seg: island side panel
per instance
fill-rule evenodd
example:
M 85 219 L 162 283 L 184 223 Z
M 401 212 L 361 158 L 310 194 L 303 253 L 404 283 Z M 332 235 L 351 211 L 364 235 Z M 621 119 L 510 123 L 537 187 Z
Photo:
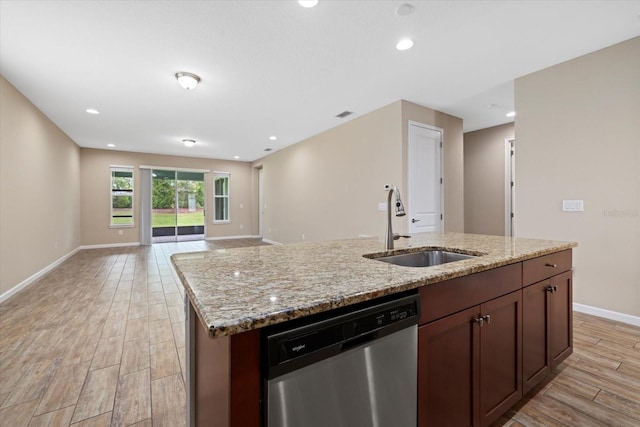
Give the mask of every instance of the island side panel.
M 193 427 L 243 427 L 260 426 L 260 383 L 260 330 L 254 330 L 239 334 L 212 339 L 208 336 L 208 332 L 199 321 L 192 307 L 189 303 L 188 336 L 191 342 L 187 344 L 191 352 L 187 356 L 190 365 L 188 369 L 188 426 Z

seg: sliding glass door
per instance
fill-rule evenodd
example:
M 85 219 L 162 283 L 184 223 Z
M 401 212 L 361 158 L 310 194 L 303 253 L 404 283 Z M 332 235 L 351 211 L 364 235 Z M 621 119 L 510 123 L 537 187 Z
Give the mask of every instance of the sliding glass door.
M 204 173 L 169 170 L 152 170 L 152 243 L 194 240 L 203 240 L 205 233 L 205 208 Z

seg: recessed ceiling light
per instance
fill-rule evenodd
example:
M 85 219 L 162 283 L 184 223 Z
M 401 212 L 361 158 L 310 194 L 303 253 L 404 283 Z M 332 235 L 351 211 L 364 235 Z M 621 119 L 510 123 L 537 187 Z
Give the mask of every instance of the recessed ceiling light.
M 99 111 L 95 109 L 91 108 L 87 109 L 86 110 L 87 113 L 96 115 L 99 114 Z
M 270 140 L 274 141 L 278 139 L 277 138 L 276 136 L 270 136 L 269 139 Z
M 402 51 L 407 50 L 413 47 L 414 43 L 411 39 L 402 39 L 397 43 L 396 48 L 398 50 Z
M 200 81 L 200 77 L 192 73 L 186 72 L 176 72 L 175 76 L 179 83 L 184 89 L 189 90 L 194 89 L 198 85 Z
M 235 159 L 239 159 L 240 157 L 236 155 L 237 156 L 232 157 Z
M 107 146 L 112 148 L 116 146 L 114 145 L 116 144 L 110 143 L 108 144 L 107 145 Z
M 399 16 L 406 16 L 411 14 L 414 10 L 414 6 L 410 4 L 406 3 L 401 5 L 396 9 L 396 14 Z
M 516 116 L 516 112 L 514 111 L 512 111 L 508 113 L 507 112 L 506 117 L 512 118 L 510 117 L 514 117 Z
M 315 7 L 318 3 L 318 0 L 298 0 L 299 5 L 306 8 L 311 8 Z
M 196 141 L 191 139 L 183 139 L 182 141 L 186 147 L 193 147 L 195 145 Z

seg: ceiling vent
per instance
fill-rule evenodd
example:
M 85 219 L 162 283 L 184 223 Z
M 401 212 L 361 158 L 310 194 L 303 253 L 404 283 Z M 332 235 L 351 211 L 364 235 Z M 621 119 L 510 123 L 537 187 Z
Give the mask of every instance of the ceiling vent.
M 353 114 L 353 112 L 347 111 L 343 111 L 343 112 L 335 116 L 335 117 L 340 118 L 344 118 L 352 114 Z

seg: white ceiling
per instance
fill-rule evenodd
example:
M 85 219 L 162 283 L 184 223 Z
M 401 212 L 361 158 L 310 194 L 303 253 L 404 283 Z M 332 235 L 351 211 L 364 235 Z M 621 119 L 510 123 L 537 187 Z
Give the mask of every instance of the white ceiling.
M 463 118 L 465 132 L 509 122 L 505 115 L 513 106 L 513 79 L 532 72 L 640 35 L 640 1 L 408 1 L 416 7 L 410 16 L 396 16 L 395 9 L 406 1 L 321 1 L 317 7 L 308 10 L 291 1 L 0 1 L 0 72 L 81 147 L 106 148 L 110 142 L 119 150 L 226 159 L 254 160 L 265 155 L 264 148 L 280 149 L 395 101 L 403 99 Z M 203 78 L 199 87 L 189 92 L 180 87 L 173 76 L 178 71 L 189 71 Z M 412 37 L 416 46 L 402 53 L 394 48 L 401 37 Z M 179 140 L 187 137 L 198 141 L 194 148 L 185 148 Z M 356 113 L 345 120 L 334 117 L 345 109 Z M 99 116 L 86 114 L 87 107 L 100 110 Z M 267 137 L 277 135 L 275 143 Z

